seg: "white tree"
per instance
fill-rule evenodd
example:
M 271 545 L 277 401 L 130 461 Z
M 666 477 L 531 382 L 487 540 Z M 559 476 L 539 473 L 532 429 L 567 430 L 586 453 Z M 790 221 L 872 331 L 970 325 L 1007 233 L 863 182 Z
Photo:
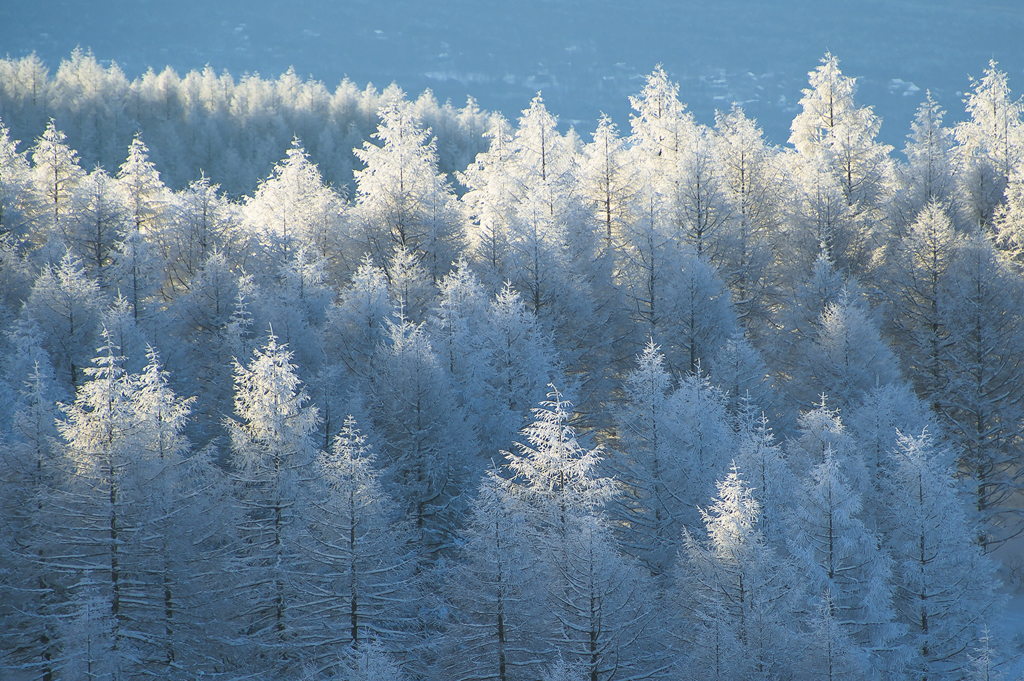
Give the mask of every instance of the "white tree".
M 892 530 L 886 540 L 886 548 L 894 562 L 894 603 L 898 621 L 907 628 L 904 640 L 909 658 L 906 668 L 916 676 L 932 678 L 962 674 L 968 668 L 970 648 L 980 637 L 983 627 L 998 616 L 1000 605 L 993 565 L 975 541 L 977 528 L 969 522 L 964 502 L 956 493 L 949 465 L 951 454 L 938 446 L 927 432 L 917 436 L 903 436 L 893 454 L 885 507 L 889 510 Z
M 921 395 L 929 395 L 933 405 L 947 381 L 941 360 L 950 344 L 949 334 L 945 327 L 942 312 L 943 290 L 946 274 L 962 240 L 954 231 L 952 222 L 943 206 L 934 202 L 926 205 L 901 239 L 891 249 L 883 270 L 886 283 L 883 289 L 888 300 L 887 331 L 895 340 L 908 376 Z
M 957 206 L 959 197 L 956 182 L 956 160 L 954 154 L 956 143 L 951 129 L 942 127 L 944 112 L 928 91 L 926 100 L 918 107 L 904 151 L 907 160 L 907 164 L 898 164 L 896 170 L 897 194 L 891 208 L 891 212 L 897 222 L 896 237 L 904 236 L 904 230 L 915 222 L 926 207 L 933 203 Z
M 859 646 L 876 671 L 889 669 L 885 654 L 898 633 L 892 608 L 891 565 L 889 557 L 879 549 L 879 541 L 867 528 L 861 519 L 862 500 L 847 481 L 832 450 L 827 447 L 824 461 L 813 468 L 798 489 L 792 515 L 787 524 L 794 561 L 806 580 L 807 593 L 812 603 L 824 593 L 828 594 L 828 614 L 835 626 L 843 630 L 853 645 Z
M 370 252 L 378 264 L 383 265 L 390 261 L 395 249 L 401 248 L 416 255 L 435 282 L 441 280 L 466 246 L 459 204 L 445 176 L 438 172 L 436 142 L 430 139 L 430 131 L 421 127 L 400 90 L 384 102 L 378 114 L 381 122 L 372 137 L 380 142 L 379 146 L 368 141 L 353 152 L 366 167 L 354 173 L 357 185 L 355 219 L 360 223 L 362 248 Z
M 82 178 L 72 191 L 68 215 L 62 226 L 64 242 L 85 264 L 91 277 L 97 280 L 103 289 L 110 291 L 116 280 L 113 269 L 118 254 L 115 247 L 127 224 L 129 215 L 120 187 L 114 179 L 110 178 L 102 168 L 98 168 Z
M 309 514 L 300 490 L 310 480 L 317 452 L 312 439 L 319 418 L 299 380 L 289 352 L 271 333 L 264 347 L 256 350 L 248 366 L 235 362 L 235 410 L 238 418 L 226 422 L 231 436 L 233 474 L 243 514 L 238 532 L 242 541 L 240 576 L 248 602 L 240 628 L 252 644 L 253 654 L 272 669 L 290 669 L 297 665 L 303 638 L 297 635 L 303 627 L 302 592 L 298 579 L 310 559 L 300 551 L 301 536 Z
M 439 667 L 444 678 L 459 679 L 477 678 L 505 681 L 534 671 L 543 651 L 543 625 L 542 592 L 538 583 L 541 574 L 528 515 L 529 508 L 521 502 L 513 483 L 492 469 L 485 474 L 472 504 L 459 553 L 460 560 L 447 574 L 444 589 L 453 610 L 441 651 Z
M 85 272 L 80 261 L 67 251 L 57 266 L 49 265 L 44 268 L 34 283 L 22 312 L 23 317 L 33 320 L 38 325 L 44 336 L 43 344 L 66 386 L 73 388 L 79 381 L 81 368 L 87 365 L 95 344 L 99 308 L 101 303 L 99 287 Z
M 328 257 L 337 240 L 335 233 L 342 209 L 340 197 L 323 182 L 319 169 L 309 158 L 299 140 L 294 138 L 285 159 L 274 166 L 269 177 L 262 182 L 244 208 L 243 224 L 258 235 L 267 257 L 277 264 L 289 261 L 299 247 L 305 246 L 315 250 L 322 257 Z
M 10 129 L 0 121 L 0 234 L 20 232 L 23 226 L 20 203 L 24 202 L 24 194 L 29 181 L 29 165 L 26 153 L 17 151 L 18 141 L 10 139 Z
M 734 106 L 729 113 L 716 113 L 716 140 L 715 157 L 719 170 L 725 200 L 728 204 L 729 220 L 718 240 L 720 268 L 723 278 L 730 289 L 738 316 L 747 329 L 756 330 L 768 320 L 769 307 L 778 293 L 770 270 L 776 256 L 772 239 L 783 218 L 782 201 L 776 188 L 784 179 L 774 151 L 766 145 L 761 131 L 753 120 L 747 118 L 742 109 Z
M 1020 99 L 1013 100 L 1008 85 L 1007 73 L 998 70 L 995 60 L 990 62 L 981 80 L 972 80 L 972 88 L 965 101 L 970 120 L 958 124 L 954 130 L 958 144 L 959 176 L 963 198 L 970 223 L 983 228 L 990 228 L 997 208 L 1002 201 L 1011 174 L 1024 157 L 1024 124 L 1021 119 L 1022 105 Z
M 873 388 L 890 384 L 900 379 L 896 357 L 882 339 L 877 328 L 863 308 L 844 291 L 838 302 L 829 304 L 821 315 L 817 341 L 808 350 L 808 361 L 811 378 L 814 382 L 813 394 L 827 394 L 840 409 L 849 408 L 859 403 L 865 393 Z
M 801 159 L 798 191 L 803 194 L 808 225 L 816 242 L 823 242 L 843 268 L 854 270 L 867 266 L 873 246 L 873 233 L 878 231 L 879 210 L 890 192 L 892 165 L 889 156 L 891 148 L 876 141 L 881 122 L 869 107 L 857 108 L 854 102 L 855 79 L 843 76 L 834 55 L 826 54 L 818 68 L 810 73 L 810 88 L 804 90 L 800 103 L 801 112 L 794 118 L 790 140 Z M 835 201 L 835 189 L 842 198 L 842 203 Z
M 771 678 L 788 666 L 795 642 L 795 635 L 791 628 L 797 614 L 791 587 L 796 581 L 796 573 L 767 546 L 757 526 L 760 507 L 734 465 L 731 472 L 717 484 L 718 493 L 712 506 L 702 512 L 708 539 L 701 541 L 686 531 L 676 576 L 673 600 L 679 611 L 675 634 L 687 646 L 686 667 L 691 678 L 721 679 L 750 678 Z
M 1024 307 L 1024 283 L 984 234 L 973 234 L 957 248 L 940 289 L 939 307 L 940 321 L 949 341 L 942 355 L 944 384 L 939 397 L 940 410 L 950 433 L 960 448 L 962 465 L 973 486 L 976 510 L 987 527 L 983 542 L 996 541 L 1019 531 L 1017 521 L 1009 508 L 1016 489 L 1024 412 L 1024 360 L 1019 349 L 1024 332 L 1024 320 L 1019 313 Z
M 31 180 L 32 184 L 31 215 L 40 241 L 51 238 L 59 239 L 61 222 L 68 213 L 72 190 L 85 174 L 78 164 L 78 154 L 65 144 L 66 135 L 57 129 L 51 118 L 44 132 L 29 151 L 32 159 Z
M 422 326 L 400 318 L 395 321 L 386 320 L 386 339 L 378 346 L 374 362 L 375 369 L 368 385 L 368 404 L 374 419 L 374 428 L 381 439 L 385 465 L 398 503 L 405 505 L 407 515 L 415 524 L 417 539 L 422 549 L 432 552 L 445 548 L 452 539 L 463 486 L 476 466 L 472 457 L 477 453 L 477 446 L 463 410 L 458 407 L 450 376 L 434 351 Z
M 312 568 L 305 577 L 308 594 L 304 596 L 302 621 L 296 623 L 303 631 L 301 638 L 306 662 L 322 669 L 331 663 L 331 658 L 343 645 L 355 651 L 368 642 L 378 641 L 395 651 L 407 650 L 413 640 L 416 603 L 419 597 L 413 576 L 418 564 L 411 546 L 409 528 L 401 519 L 398 507 L 386 494 L 374 466 L 375 458 L 354 419 L 348 416 L 328 452 L 320 452 L 315 463 L 315 480 L 305 491 L 310 509 L 302 540 L 304 553 Z
M 550 655 L 556 653 L 584 667 L 591 681 L 613 678 L 617 673 L 642 673 L 651 662 L 645 656 L 651 652 L 636 643 L 652 615 L 647 600 L 650 587 L 636 562 L 617 553 L 601 509 L 614 493 L 612 480 L 598 477 L 601 456 L 598 450 L 586 450 L 580 445 L 568 420 L 571 406 L 555 388 L 534 412 L 535 421 L 521 431 L 526 441 L 517 443 L 518 453 L 506 453 L 507 465 L 512 474 L 513 493 L 525 504 L 531 543 L 536 546 L 542 572 L 542 651 Z

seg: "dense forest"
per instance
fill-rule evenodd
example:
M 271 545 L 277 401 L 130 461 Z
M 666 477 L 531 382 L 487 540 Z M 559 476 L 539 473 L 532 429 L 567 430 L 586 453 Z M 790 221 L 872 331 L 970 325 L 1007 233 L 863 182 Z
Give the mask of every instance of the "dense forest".
M 334 92 L 289 72 L 276 79 L 166 70 L 133 80 L 78 51 L 52 75 L 36 56 L 0 62 L 0 535 L 0 677 L 15 679 L 255 679 L 624 681 L 628 679 L 994 679 L 1016 645 L 995 635 L 1006 588 L 1020 585 L 1024 411 L 1024 108 L 995 62 L 967 90 L 965 122 L 944 128 L 942 104 L 926 96 L 899 155 L 877 140 L 881 122 L 829 54 L 810 75 L 787 147 L 771 146 L 739 106 L 718 113 L 712 126 L 695 120 L 662 68 L 651 73 L 634 98 L 627 131 L 605 116 L 593 132 L 561 131 L 538 93 L 515 123 L 481 110 L 344 82 Z

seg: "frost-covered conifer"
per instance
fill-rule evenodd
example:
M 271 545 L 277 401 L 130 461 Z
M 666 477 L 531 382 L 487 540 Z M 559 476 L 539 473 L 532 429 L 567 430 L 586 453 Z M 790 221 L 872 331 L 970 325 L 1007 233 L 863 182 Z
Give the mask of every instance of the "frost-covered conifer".
M 80 261 L 67 250 L 59 264 L 46 266 L 35 281 L 22 312 L 22 317 L 33 321 L 43 333 L 43 346 L 51 357 L 59 377 L 71 389 L 78 384 L 82 367 L 87 365 L 94 349 L 99 308 L 101 304 L 99 286 L 85 273 Z
M 373 136 L 380 145 L 368 141 L 353 152 L 366 167 L 354 173 L 357 186 L 356 206 L 354 218 L 361 227 L 360 246 L 372 255 L 377 263 L 382 265 L 391 260 L 397 248 L 412 253 L 427 271 L 434 282 L 439 281 L 450 269 L 466 246 L 460 207 L 446 177 L 438 172 L 436 142 L 430 138 L 430 131 L 421 127 L 400 90 L 384 102 L 378 114 L 381 122 Z
M 684 531 L 684 548 L 680 553 L 672 601 L 677 610 L 674 634 L 685 648 L 680 671 L 689 678 L 726 679 L 772 677 L 790 666 L 796 636 L 792 629 L 797 609 L 792 590 L 797 578 L 795 572 L 766 544 L 758 526 L 760 507 L 734 465 L 729 474 L 717 483 L 718 493 L 710 508 L 701 511 L 706 527 L 707 540 L 699 540 L 688 531 Z
M 312 439 L 319 418 L 296 374 L 291 353 L 271 334 L 263 348 L 257 349 L 250 364 L 235 363 L 235 411 L 238 418 L 227 421 L 232 451 L 231 464 L 242 514 L 238 533 L 242 543 L 238 568 L 241 587 L 248 604 L 238 625 L 258 659 L 255 666 L 284 671 L 296 668 L 303 645 L 303 591 L 299 577 L 306 572 L 310 558 L 301 551 L 301 538 L 308 519 L 308 508 L 302 493 L 312 476 L 317 451 Z
M 893 561 L 894 592 L 893 601 L 898 621 L 907 629 L 902 641 L 908 656 L 907 670 L 920 677 L 949 676 L 964 673 L 970 665 L 969 655 L 985 626 L 997 617 L 1000 609 L 993 564 L 982 552 L 976 541 L 978 529 L 969 522 L 964 502 L 955 490 L 949 463 L 951 457 L 926 433 L 916 436 L 903 436 L 892 455 L 885 507 L 890 511 L 892 529 L 884 545 Z
M 1022 104 L 1020 99 L 1013 99 L 1008 84 L 1007 74 L 997 68 L 997 64 L 993 59 L 980 80 L 972 79 L 972 88 L 965 101 L 970 120 L 957 124 L 955 134 L 959 146 L 956 151 L 959 163 L 957 168 L 961 191 L 970 224 L 985 228 L 990 228 L 998 206 L 1002 203 L 1007 185 L 1014 170 L 1024 157 L 1024 124 L 1021 119 Z

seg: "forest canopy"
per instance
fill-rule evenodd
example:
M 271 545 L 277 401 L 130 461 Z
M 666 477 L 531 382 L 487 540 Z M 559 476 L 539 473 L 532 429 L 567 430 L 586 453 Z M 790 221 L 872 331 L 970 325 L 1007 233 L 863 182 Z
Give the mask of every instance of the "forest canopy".
M 966 93 L 966 120 L 947 128 L 942 105 L 926 95 L 899 154 L 877 140 L 881 122 L 830 53 L 811 71 L 786 146 L 771 146 L 739 106 L 718 112 L 712 125 L 695 120 L 660 66 L 632 98 L 629 122 L 601 118 L 592 132 L 561 131 L 538 93 L 514 122 L 479 109 L 344 82 L 334 92 L 289 72 L 274 80 L 203 72 L 150 72 L 135 81 L 78 50 L 51 75 L 38 57 L 0 60 L 0 455 L 0 668 L 5 678 L 434 679 L 812 679 L 826 669 L 844 678 L 985 678 L 1012 657 L 1012 642 L 988 633 L 1001 622 L 1002 591 L 1019 579 L 1024 428 L 1024 140 L 1023 105 L 994 61 Z

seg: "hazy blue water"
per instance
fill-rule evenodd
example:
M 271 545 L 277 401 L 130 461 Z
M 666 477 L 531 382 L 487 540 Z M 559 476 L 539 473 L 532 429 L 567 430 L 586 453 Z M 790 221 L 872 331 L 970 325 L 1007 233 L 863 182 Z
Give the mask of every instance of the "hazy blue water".
M 872 105 L 884 119 L 882 138 L 901 148 L 914 112 L 929 87 L 949 113 L 948 121 L 962 118 L 962 93 L 994 57 L 1010 75 L 1011 88 L 1024 93 L 1024 3 L 1019 0 L 843 0 L 827 3 L 816 0 L 616 0 L 295 0 L 286 3 L 267 0 L 115 0 L 99 3 L 71 0 L 0 0 L 0 52 L 16 57 L 36 51 L 52 68 L 77 45 L 92 49 L 99 60 L 116 60 L 130 77 L 167 64 L 182 72 L 209 64 L 238 76 L 247 71 L 274 77 L 292 65 L 301 76 L 314 76 L 332 88 L 346 75 L 361 86 L 370 81 L 382 87 L 394 80 L 412 95 L 428 88 L 460 105 L 470 93 L 485 107 L 516 117 L 537 90 L 542 90 L 550 110 L 588 135 L 602 110 L 628 130 L 628 95 L 638 92 L 647 73 L 659 62 L 681 85 L 681 96 L 701 122 L 712 123 L 714 110 L 738 101 L 761 122 L 772 142 L 783 143 L 806 77 L 827 49 L 839 56 L 844 73 L 860 78 L 859 102 Z

